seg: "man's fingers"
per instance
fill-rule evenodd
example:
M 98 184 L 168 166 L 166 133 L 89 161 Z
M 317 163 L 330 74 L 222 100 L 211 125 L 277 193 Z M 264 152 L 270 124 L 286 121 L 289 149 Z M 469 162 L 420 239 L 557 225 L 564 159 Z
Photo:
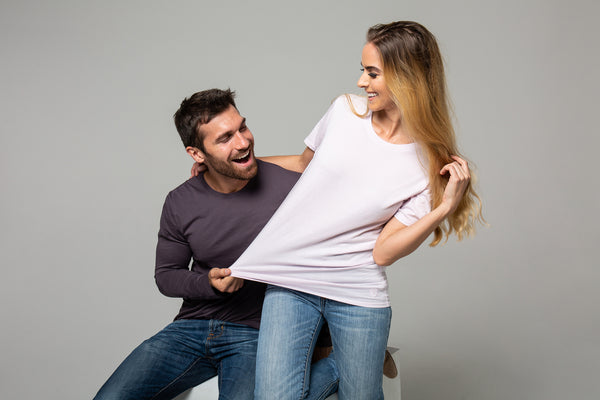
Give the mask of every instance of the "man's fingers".
M 209 273 L 209 277 L 212 279 L 221 279 L 231 275 L 231 270 L 228 268 L 212 268 Z
M 222 292 L 227 293 L 232 293 L 240 289 L 243 285 L 243 280 L 238 278 L 232 277 L 226 277 L 217 281 L 215 287 Z
M 228 292 L 231 293 L 238 290 L 243 286 L 244 280 L 242 279 L 231 277 L 225 279 L 231 279 L 233 280 L 229 286 L 228 287 Z
M 208 276 L 209 280 L 211 286 L 220 291 L 226 293 L 231 293 L 236 291 L 240 289 L 243 285 L 243 279 L 232 277 L 230 268 L 212 268 L 209 272 Z

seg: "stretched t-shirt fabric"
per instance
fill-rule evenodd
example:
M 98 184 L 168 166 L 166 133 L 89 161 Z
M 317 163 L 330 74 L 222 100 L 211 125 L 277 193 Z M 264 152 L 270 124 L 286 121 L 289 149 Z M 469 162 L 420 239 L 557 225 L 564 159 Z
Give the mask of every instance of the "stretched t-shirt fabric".
M 213 288 L 208 281 L 208 271 L 214 267 L 228 267 L 234 262 L 258 234 L 279 206 L 299 177 L 298 173 L 286 170 L 270 163 L 258 161 L 258 174 L 240 191 L 226 194 L 215 191 L 206 182 L 203 175 L 190 179 L 169 193 L 165 201 L 161 218 L 157 244 L 155 278 L 160 291 L 167 296 L 184 298 L 179 314 L 175 319 L 217 319 L 258 328 L 264 295 L 265 284 L 247 281 L 241 289 L 233 293 L 223 293 Z
M 233 276 L 268 283 L 355 305 L 369 307 L 389 307 L 385 269 L 374 262 L 372 254 L 376 239 L 385 223 L 394 216 L 403 224 L 410 225 L 430 211 L 430 201 L 427 175 L 417 144 L 392 144 L 381 139 L 372 128 L 371 113 L 361 118 L 352 113 L 346 97 L 338 97 L 304 142 L 315 152 L 311 162 L 284 202 L 254 241 L 231 267 Z M 358 110 L 366 108 L 366 100 L 353 95 L 352 102 Z

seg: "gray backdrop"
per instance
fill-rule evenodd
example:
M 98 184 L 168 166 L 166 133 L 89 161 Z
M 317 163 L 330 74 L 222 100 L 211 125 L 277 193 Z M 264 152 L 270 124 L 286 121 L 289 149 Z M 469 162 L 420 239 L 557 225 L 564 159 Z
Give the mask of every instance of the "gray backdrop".
M 598 147 L 599 8 L 596 1 L 517 0 L 489 1 L 443 0 L 255 2 L 151 1 L 2 1 L 0 8 L 1 79 L 0 123 L 1 232 L 0 399 L 89 399 L 132 348 L 170 322 L 181 301 L 160 296 L 153 282 L 154 250 L 161 206 L 167 192 L 187 178 L 191 163 L 173 127 L 172 115 L 183 98 L 201 89 L 231 87 L 239 92 L 238 103 L 256 137 L 257 155 L 286 154 L 303 151 L 302 140 L 337 94 L 360 91 L 355 86 L 366 28 L 376 23 L 404 19 L 422 21 L 438 38 L 447 63 L 447 75 L 454 104 L 461 147 L 477 168 L 485 215 L 490 224 L 473 239 L 432 249 L 425 246 L 388 269 L 394 313 L 390 344 L 400 349 L 404 399 L 598 399 L 600 391 L 600 324 L 597 262 L 593 261 L 597 237 L 599 193 L 595 158 Z

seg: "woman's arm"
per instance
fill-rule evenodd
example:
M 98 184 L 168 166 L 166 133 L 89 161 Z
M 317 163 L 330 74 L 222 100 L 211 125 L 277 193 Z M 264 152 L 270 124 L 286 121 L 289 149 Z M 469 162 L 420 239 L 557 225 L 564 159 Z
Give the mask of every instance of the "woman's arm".
M 450 178 L 444 192 L 441 204 L 414 224 L 407 226 L 403 224 L 394 217 L 385 225 L 376 242 L 373 252 L 374 261 L 381 266 L 387 266 L 416 250 L 444 219 L 456 209 L 470 181 L 470 175 L 467 162 L 458 157 L 454 156 L 455 162 L 445 165 L 439 173 L 443 175 L 449 172 Z
M 302 173 L 311 161 L 315 152 L 308 147 L 306 147 L 303 153 L 299 155 L 275 156 L 258 157 L 260 160 L 272 163 L 289 170 Z M 190 178 L 197 176 L 206 170 L 206 165 L 196 162 L 192 166 L 190 173 L 191 173 Z
M 276 164 L 283 168 L 297 172 L 302 173 L 311 161 L 314 154 L 314 151 L 308 147 L 307 146 L 301 155 L 273 156 L 259 157 L 260 160 Z

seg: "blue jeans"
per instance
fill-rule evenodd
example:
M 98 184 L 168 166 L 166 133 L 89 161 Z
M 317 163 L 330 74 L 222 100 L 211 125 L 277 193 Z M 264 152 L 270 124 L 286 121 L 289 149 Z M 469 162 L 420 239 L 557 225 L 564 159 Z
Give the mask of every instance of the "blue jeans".
M 215 320 L 179 320 L 170 324 L 161 331 L 141 344 L 124 360 L 98 392 L 95 399 L 100 400 L 116 400 L 171 399 L 181 393 L 217 375 L 219 376 L 219 400 L 253 399 L 258 330 L 244 325 Z M 309 399 L 321 399 L 332 393 L 332 381 L 335 381 L 331 360 L 325 359 L 314 365 L 315 380 L 311 390 L 314 396 Z
M 252 399 L 258 330 L 244 325 L 215 320 L 179 320 L 170 324 L 161 331 L 137 347 L 122 363 L 102 387 L 94 399 L 138 400 L 143 399 L 171 399 L 189 388 L 193 387 L 219 374 L 219 399 Z
M 324 320 L 328 321 L 333 347 L 333 353 L 326 361 L 334 364 L 334 368 L 339 377 L 338 395 L 340 399 L 383 399 L 382 381 L 383 373 L 383 364 L 391 320 L 391 308 L 371 308 L 355 306 L 296 291 L 269 285 L 264 302 L 257 357 L 255 400 L 276 399 L 300 400 L 307 395 L 316 398 L 315 393 L 311 393 L 314 379 L 320 379 L 311 372 L 310 360 L 320 328 Z

